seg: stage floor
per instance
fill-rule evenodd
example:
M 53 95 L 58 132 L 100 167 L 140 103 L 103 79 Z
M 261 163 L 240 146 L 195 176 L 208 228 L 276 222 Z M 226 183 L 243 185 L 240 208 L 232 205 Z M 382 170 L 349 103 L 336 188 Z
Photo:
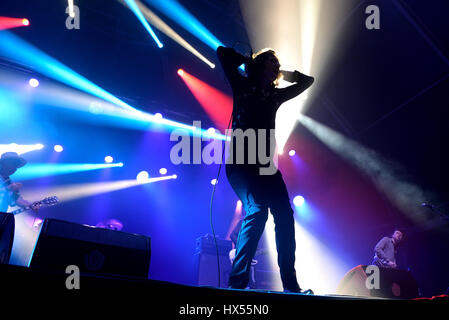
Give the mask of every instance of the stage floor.
M 55 307 L 84 313 L 84 309 L 92 310 L 96 313 L 113 315 L 117 312 L 142 310 L 147 315 L 157 315 L 156 319 L 283 319 L 292 317 L 298 318 L 305 313 L 322 314 L 330 310 L 333 315 L 345 313 L 345 318 L 360 317 L 361 313 L 354 311 L 361 307 L 368 312 L 373 308 L 389 310 L 412 310 L 415 305 L 429 304 L 429 302 L 419 302 L 407 300 L 399 300 L 332 295 L 310 295 L 258 290 L 244 290 L 228 289 L 200 286 L 191 286 L 162 281 L 118 276 L 104 276 L 81 274 L 79 281 L 79 289 L 67 289 L 67 283 L 74 284 L 69 275 L 34 271 L 29 268 L 9 265 L 0 265 L 0 284 L 2 292 L 2 305 L 7 306 L 14 302 L 25 306 L 24 312 L 32 310 L 28 306 L 35 308 L 45 305 L 48 310 L 56 311 Z M 394 308 L 398 303 L 402 305 L 400 309 Z M 442 304 L 447 308 L 447 300 Z

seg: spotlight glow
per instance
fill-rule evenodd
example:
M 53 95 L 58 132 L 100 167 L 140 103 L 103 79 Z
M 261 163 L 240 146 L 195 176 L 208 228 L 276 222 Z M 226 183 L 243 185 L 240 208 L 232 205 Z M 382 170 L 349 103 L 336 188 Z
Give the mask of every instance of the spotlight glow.
M 21 95 L 16 89 L 30 80 L 23 76 L 18 76 L 16 73 L 0 71 L 0 97 L 5 100 L 0 99 L 1 104 L 10 106 L 4 111 L 12 110 L 7 113 L 0 113 L 1 119 L 19 119 L 20 111 L 26 108 L 30 102 L 39 107 L 43 106 L 56 108 L 64 112 L 62 116 L 76 117 L 79 120 L 96 124 L 121 127 L 139 130 L 150 131 L 172 131 L 174 128 L 181 129 L 182 135 L 191 136 L 201 136 L 207 133 L 204 129 L 199 130 L 191 124 L 186 124 L 174 121 L 155 115 L 149 113 L 125 109 L 109 101 L 104 101 L 85 92 L 56 83 L 52 82 L 47 82 L 39 84 L 39 90 L 33 90 L 32 95 L 27 95 L 26 100 L 19 101 L 12 97 L 20 97 Z M 216 134 L 212 139 L 223 140 L 227 140 L 226 136 L 222 134 Z M 2 38 L 4 33 L 0 32 L 0 55 L 3 55 L 3 45 Z M 69 110 L 74 112 L 70 114 L 66 113 Z M 6 92 L 12 96 L 5 95 Z
M 0 16 L 0 30 L 4 30 L 9 29 L 20 27 L 29 26 L 30 23 L 28 19 L 24 18 L 16 18 L 6 17 Z
M 201 80 L 179 68 L 178 73 L 181 77 L 188 88 L 197 100 L 214 123 L 218 129 L 224 131 L 227 127 L 232 110 L 233 101 L 231 97 Z M 179 70 L 182 70 L 181 74 Z M 221 106 L 218 109 L 217 106 Z
M 63 151 L 64 150 L 62 146 L 60 145 L 55 145 L 53 149 L 54 149 L 54 151 L 59 153 Z
M 161 113 L 155 113 L 154 115 L 155 119 L 162 119 L 163 117 Z
M 295 156 L 296 153 L 295 150 L 290 150 L 289 153 L 290 158 L 291 157 Z
M 215 50 L 219 47 L 217 46 L 223 45 L 212 33 L 176 0 L 166 0 L 162 1 L 158 0 L 144 0 L 148 3 L 155 7 L 162 12 L 172 20 L 210 47 Z
M 61 164 L 55 163 L 29 163 L 20 170 L 13 174 L 14 179 L 21 180 L 26 180 L 46 177 L 51 176 L 67 174 L 96 170 L 107 168 L 118 167 L 122 167 L 124 163 L 113 163 L 107 164 L 103 163 L 99 164 L 84 164 L 62 163 Z
M 218 183 L 217 179 L 212 179 L 211 182 L 212 185 L 216 185 Z
M 318 240 L 315 236 L 305 229 L 302 225 L 295 221 L 296 259 L 295 267 L 299 283 L 302 288 L 312 288 L 315 294 L 330 294 L 334 293 L 341 279 L 348 269 L 346 265 L 339 259 L 335 253 Z M 279 273 L 279 268 L 277 264 L 277 259 L 275 235 L 274 231 L 275 227 L 272 215 L 270 214 L 267 221 L 264 235 L 268 245 L 271 268 L 276 272 L 272 280 L 273 285 L 271 290 L 282 290 L 282 285 Z M 323 266 L 332 265 L 332 268 L 323 273 Z
M 37 79 L 33 78 L 29 80 L 29 84 L 30 86 L 35 88 L 39 86 L 39 81 Z
M 237 200 L 236 205 L 236 207 L 235 211 L 239 213 L 241 213 L 242 207 L 242 202 L 241 200 Z
M 24 197 L 31 199 L 40 199 L 45 197 L 49 194 L 57 196 L 60 203 L 74 200 L 96 195 L 120 190 L 145 184 L 149 184 L 161 181 L 176 179 L 175 175 L 167 176 L 150 178 L 139 181 L 135 179 L 102 182 L 86 183 L 69 185 L 59 186 L 51 186 L 44 188 L 28 189 L 23 193 Z
M 298 0 L 284 0 L 280 1 L 264 0 L 239 0 L 241 11 L 250 39 L 251 46 L 255 51 L 268 47 L 275 49 L 279 57 L 282 70 L 297 70 L 305 74 L 313 76 L 316 80 L 312 87 L 297 97 L 284 103 L 279 109 L 276 120 L 276 138 L 278 149 L 282 150 L 290 135 L 297 125 L 296 118 L 311 104 L 310 94 L 317 92 L 320 84 L 326 82 L 322 79 L 329 75 L 322 71 L 329 69 L 328 62 L 335 61 L 335 47 L 340 48 L 345 45 L 340 26 L 342 21 L 346 21 L 347 15 L 351 10 L 351 6 L 359 6 L 352 1 Z M 290 85 L 287 81 L 280 80 L 280 87 Z M 267 23 L 267 21 L 282 21 L 282 23 Z
M 106 156 L 104 159 L 105 162 L 108 163 L 112 163 L 114 160 L 112 156 Z
M 215 69 L 215 65 L 206 58 L 193 47 L 184 39 L 145 5 L 141 1 L 136 0 L 136 4 L 145 17 L 153 26 L 176 42 L 194 55 L 210 67 Z
M 159 171 L 160 174 L 163 175 L 167 174 L 167 169 L 165 168 L 161 168 Z
M 326 146 L 336 154 L 356 168 L 370 179 L 380 192 L 384 194 L 393 204 L 403 212 L 408 214 L 416 223 L 424 223 L 428 218 L 417 203 L 425 202 L 427 197 L 425 189 L 403 178 L 408 174 L 397 169 L 401 167 L 373 150 L 368 148 L 333 129 L 324 125 L 305 115 L 300 115 L 299 122 Z
M 141 183 L 147 181 L 149 178 L 149 173 L 146 171 L 141 171 L 137 174 L 136 179 L 137 181 Z
M 304 199 L 302 196 L 298 195 L 293 198 L 293 202 L 296 207 L 299 207 L 303 205 L 305 200 Z
M 0 144 L 0 155 L 6 152 L 15 152 L 20 155 L 29 152 L 43 149 L 44 145 L 43 144 L 39 144 L 21 145 L 14 143 L 10 143 L 12 144 Z

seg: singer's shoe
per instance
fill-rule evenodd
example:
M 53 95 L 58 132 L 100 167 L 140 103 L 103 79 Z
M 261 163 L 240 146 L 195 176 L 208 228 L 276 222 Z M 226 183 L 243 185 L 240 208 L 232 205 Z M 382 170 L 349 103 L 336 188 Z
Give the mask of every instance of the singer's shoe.
M 314 295 L 314 294 L 313 290 L 309 289 L 305 290 L 303 290 L 299 288 L 300 289 L 294 290 L 284 289 L 283 293 L 298 293 L 308 295 Z

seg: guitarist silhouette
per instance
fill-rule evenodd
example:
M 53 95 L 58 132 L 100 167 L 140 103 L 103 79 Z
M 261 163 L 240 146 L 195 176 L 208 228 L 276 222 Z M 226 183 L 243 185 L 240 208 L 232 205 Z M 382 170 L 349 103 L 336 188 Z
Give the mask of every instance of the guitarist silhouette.
M 14 152 L 6 152 L 1 155 L 0 162 L 0 263 L 8 263 L 11 253 L 14 236 L 14 231 L 15 227 L 14 216 L 12 213 L 6 213 L 9 206 L 18 206 L 22 208 L 31 209 L 35 212 L 37 212 L 42 204 L 41 202 L 32 203 L 22 198 L 20 194 L 20 190 L 22 187 L 22 183 L 16 183 L 11 181 L 10 176 L 26 164 L 26 160 L 18 156 L 18 154 Z

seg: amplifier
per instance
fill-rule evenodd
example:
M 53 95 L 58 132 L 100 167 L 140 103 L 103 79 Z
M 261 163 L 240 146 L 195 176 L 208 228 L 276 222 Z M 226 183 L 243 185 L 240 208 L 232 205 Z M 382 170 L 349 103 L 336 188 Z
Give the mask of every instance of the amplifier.
M 205 254 L 206 253 L 216 255 L 216 248 L 214 239 L 213 235 L 207 234 L 203 236 L 196 239 L 196 248 L 195 253 L 201 253 Z M 219 239 L 216 236 L 216 241 L 218 249 L 219 255 L 225 255 L 227 256 L 232 248 L 232 241 L 229 240 Z
M 197 285 L 210 286 L 218 286 L 218 271 L 216 249 L 213 235 L 207 234 L 205 236 L 201 237 L 196 240 L 195 261 L 195 276 Z M 217 239 L 217 243 L 220 263 L 220 287 L 227 287 L 229 277 L 231 269 L 231 263 L 229 259 L 229 252 L 232 248 L 232 241 L 229 240 Z

